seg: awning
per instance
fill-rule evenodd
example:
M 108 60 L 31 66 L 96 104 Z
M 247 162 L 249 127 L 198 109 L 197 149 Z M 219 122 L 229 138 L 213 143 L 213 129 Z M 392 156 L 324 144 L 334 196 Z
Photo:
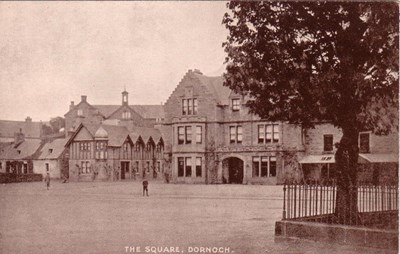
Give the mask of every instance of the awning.
M 335 159 L 333 154 L 328 154 L 330 155 L 309 155 L 303 158 L 298 162 L 301 164 L 325 164 L 327 163 L 331 164 L 335 163 Z
M 398 163 L 399 159 L 399 155 L 397 154 L 359 154 L 358 164 L 359 163 Z M 298 162 L 301 164 L 331 164 L 335 163 L 335 159 L 333 154 L 328 154 L 330 155 L 309 155 L 303 158 Z
M 361 163 L 398 163 L 399 159 L 399 155 L 397 154 L 361 154 L 360 152 L 358 162 Z

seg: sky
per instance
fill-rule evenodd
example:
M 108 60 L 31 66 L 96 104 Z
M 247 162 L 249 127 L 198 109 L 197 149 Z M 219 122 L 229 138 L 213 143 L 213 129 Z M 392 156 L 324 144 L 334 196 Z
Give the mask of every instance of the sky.
M 51 117 L 62 116 L 67 113 L 71 100 L 78 104 L 82 95 L 87 95 L 89 104 L 116 105 L 121 104 L 121 93 L 125 87 L 129 94 L 129 104 L 159 104 L 164 103 L 187 71 L 191 69 L 199 69 L 203 74 L 211 76 L 221 75 L 225 69 L 224 64 L 225 54 L 222 45 L 229 33 L 221 23 L 224 14 L 227 10 L 225 2 L 99 2 L 0 2 L 0 120 L 24 120 L 28 115 L 35 121 L 48 121 Z

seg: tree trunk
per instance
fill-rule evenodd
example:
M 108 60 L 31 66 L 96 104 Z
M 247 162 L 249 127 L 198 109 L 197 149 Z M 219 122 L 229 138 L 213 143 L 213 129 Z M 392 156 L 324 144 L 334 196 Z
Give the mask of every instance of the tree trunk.
M 357 172 L 358 150 L 358 131 L 354 128 L 351 127 L 343 129 L 343 135 L 340 141 L 338 149 L 335 155 L 335 160 L 337 172 L 336 176 L 337 184 L 337 191 L 335 213 L 335 219 L 336 223 L 351 225 L 359 224 L 360 220 L 358 215 L 357 202 Z

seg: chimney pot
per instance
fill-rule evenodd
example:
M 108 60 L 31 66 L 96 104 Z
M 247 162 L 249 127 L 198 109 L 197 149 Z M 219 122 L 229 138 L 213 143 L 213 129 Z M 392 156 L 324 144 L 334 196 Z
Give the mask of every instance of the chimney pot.
M 71 111 L 74 107 L 74 101 L 71 101 L 69 108 Z

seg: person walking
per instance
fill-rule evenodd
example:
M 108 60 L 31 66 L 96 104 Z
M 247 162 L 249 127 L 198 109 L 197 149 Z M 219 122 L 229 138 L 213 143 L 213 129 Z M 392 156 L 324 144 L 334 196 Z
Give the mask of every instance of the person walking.
M 143 183 L 143 196 L 144 196 L 146 192 L 146 196 L 148 196 L 148 186 L 149 184 L 147 180 L 143 180 L 142 185 Z
M 47 188 L 47 190 L 49 190 L 50 184 L 50 177 L 49 173 L 47 173 L 44 180 L 45 180 Z

